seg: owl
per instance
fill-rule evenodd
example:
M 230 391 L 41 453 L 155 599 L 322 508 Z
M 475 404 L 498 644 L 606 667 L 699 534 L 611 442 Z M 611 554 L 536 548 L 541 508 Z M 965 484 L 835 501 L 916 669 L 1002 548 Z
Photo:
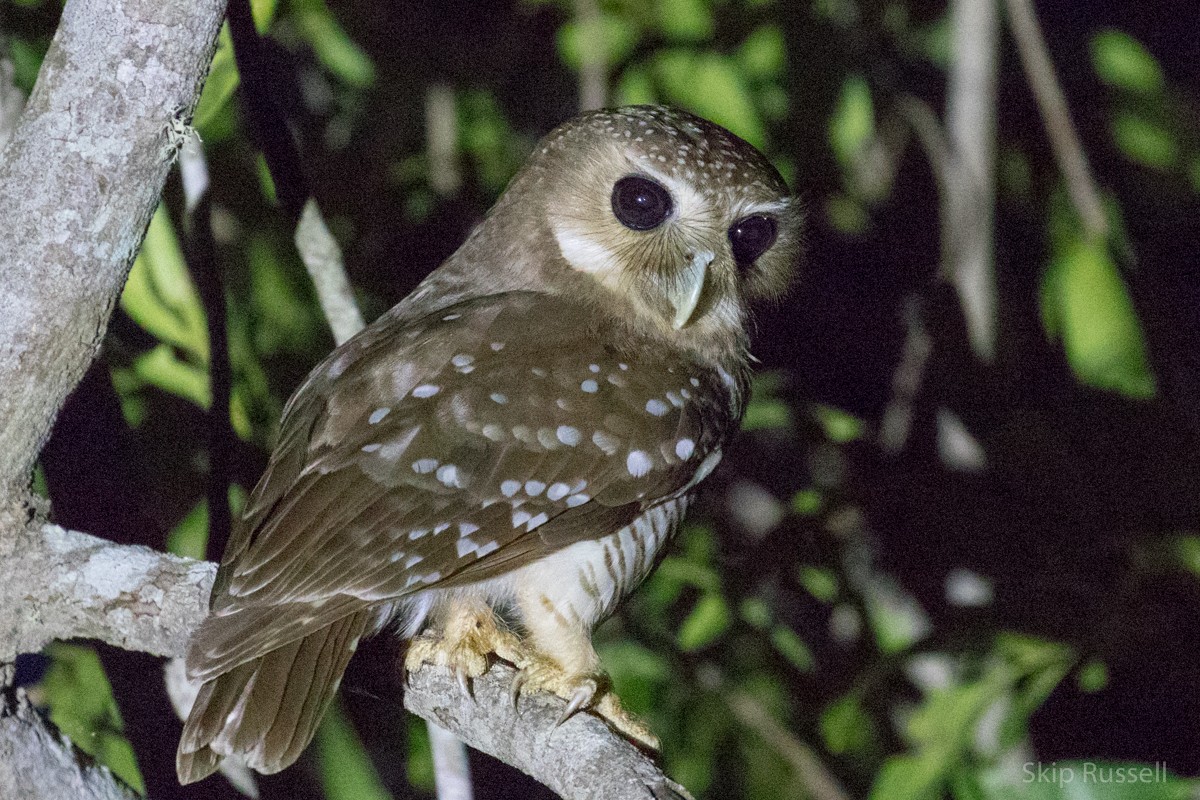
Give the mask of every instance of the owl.
M 638 106 L 586 113 L 549 133 L 467 241 L 409 296 L 318 364 L 285 406 L 277 445 L 231 536 L 213 587 L 209 614 L 190 640 L 187 674 L 202 685 L 178 746 L 177 769 L 182 783 L 200 780 L 233 754 L 264 774 L 288 767 L 308 744 L 360 639 L 387 628 L 410 640 L 407 668 L 428 662 L 449 667 L 463 679 L 482 674 L 494 657 L 516 665 L 520 692 L 551 691 L 567 700 L 565 716 L 588 709 L 637 742 L 654 747 L 654 735 L 620 707 L 592 644 L 592 632 L 652 570 L 679 527 L 699 483 L 715 468 L 745 409 L 750 375 L 749 306 L 784 291 L 798 253 L 800 213 L 781 176 L 755 148 L 712 122 L 664 107 Z

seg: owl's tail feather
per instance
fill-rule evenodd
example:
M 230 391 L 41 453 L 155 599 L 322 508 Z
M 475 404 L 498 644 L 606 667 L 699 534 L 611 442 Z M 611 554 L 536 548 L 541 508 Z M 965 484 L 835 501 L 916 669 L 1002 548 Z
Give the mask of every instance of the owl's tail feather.
M 197 781 L 215 772 L 224 756 L 238 755 L 254 770 L 266 774 L 276 773 L 293 763 L 312 738 L 326 708 L 334 696 L 347 665 L 372 617 L 371 611 L 362 611 L 345 617 L 305 637 L 278 648 L 205 682 L 187 719 L 177 754 L 177 774 L 182 785 Z

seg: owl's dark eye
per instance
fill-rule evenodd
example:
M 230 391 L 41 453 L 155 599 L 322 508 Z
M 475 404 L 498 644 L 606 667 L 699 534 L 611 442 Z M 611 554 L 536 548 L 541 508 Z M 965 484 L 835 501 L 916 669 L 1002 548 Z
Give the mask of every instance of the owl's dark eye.
M 615 183 L 611 199 L 614 215 L 626 227 L 634 230 L 643 231 L 655 228 L 662 224 L 671 213 L 673 206 L 670 194 L 663 186 L 647 178 L 631 175 L 622 178 Z
M 736 264 L 741 269 L 746 269 L 775 242 L 777 235 L 777 224 L 775 218 L 759 215 L 752 215 L 737 222 L 727 231 Z

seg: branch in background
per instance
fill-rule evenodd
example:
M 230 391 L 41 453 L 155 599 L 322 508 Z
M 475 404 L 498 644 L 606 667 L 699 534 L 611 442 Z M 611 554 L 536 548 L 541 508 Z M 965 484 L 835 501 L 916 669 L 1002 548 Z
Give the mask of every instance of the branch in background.
M 425 103 L 426 148 L 428 156 L 428 181 L 433 192 L 441 198 L 448 198 L 456 195 L 463 181 L 458 161 L 458 120 L 455 95 L 452 87 L 443 83 L 435 83 L 427 89 Z
M 405 706 L 414 713 L 442 727 L 470 745 L 531 775 L 568 800 L 691 800 L 686 790 L 666 777 L 645 754 L 628 741 L 611 731 L 599 718 L 587 713 L 576 714 L 559 726 L 557 722 L 567 704 L 558 697 L 544 694 L 522 695 L 515 705 L 509 692 L 516 672 L 505 664 L 496 664 L 484 675 L 472 681 L 472 694 L 464 693 L 448 669 L 425 666 L 410 674 L 405 694 Z
M 809 796 L 816 800 L 850 800 L 848 796 L 837 780 L 824 766 L 811 748 L 776 721 L 758 700 L 741 690 L 733 690 L 725 700 L 733 714 L 743 726 L 756 733 L 779 752 L 799 777 Z
M 998 10 L 996 0 L 955 0 L 951 1 L 952 59 L 947 80 L 946 125 L 952 158 L 948 179 L 942 185 L 942 234 L 945 277 L 956 287 L 967 325 L 970 342 L 975 356 L 989 363 L 995 354 L 997 330 L 997 305 L 993 247 L 994 233 L 994 170 L 996 127 L 998 41 L 999 35 Z
M 1107 223 L 1100 197 L 1087 157 L 1071 119 L 1064 94 L 1056 74 L 1036 13 L 1030 0 L 1006 0 L 1009 23 L 1023 67 L 1039 108 L 1056 159 L 1063 174 L 1069 196 L 1081 220 L 1086 236 L 1092 239 L 1103 239 L 1107 234 Z
M 580 41 L 580 74 L 579 78 L 580 110 L 585 111 L 606 107 L 607 103 L 607 81 L 608 65 L 606 61 L 604 38 L 601 27 L 603 21 L 597 0 L 575 0 L 575 9 Z
M 295 244 L 314 284 L 322 310 L 332 330 L 336 344 L 340 345 L 366 326 L 354 297 L 343 263 L 341 250 L 326 225 L 319 207 L 314 199 L 309 198 L 305 204 L 294 234 Z

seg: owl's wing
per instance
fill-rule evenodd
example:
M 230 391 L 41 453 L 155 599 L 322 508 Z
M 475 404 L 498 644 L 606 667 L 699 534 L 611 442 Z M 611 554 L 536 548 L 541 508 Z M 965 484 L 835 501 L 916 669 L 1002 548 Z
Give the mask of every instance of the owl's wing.
M 573 542 L 612 534 L 654 504 L 680 494 L 719 458 L 719 445 L 737 419 L 739 386 L 732 376 L 637 345 L 613 346 L 621 337 L 579 305 L 526 292 L 468 300 L 413 322 L 386 317 L 334 353 L 314 373 L 286 408 L 279 447 L 252 497 L 220 570 L 210 615 L 195 640 L 188 664 L 204 679 L 363 608 L 424 589 L 472 582 L 506 572 Z

